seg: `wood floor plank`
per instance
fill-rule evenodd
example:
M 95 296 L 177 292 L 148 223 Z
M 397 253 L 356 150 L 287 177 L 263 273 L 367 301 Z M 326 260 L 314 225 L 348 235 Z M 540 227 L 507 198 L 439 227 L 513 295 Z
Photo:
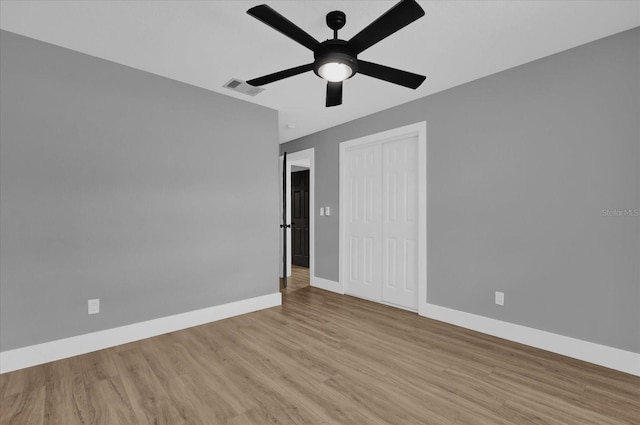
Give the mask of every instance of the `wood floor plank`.
M 111 379 L 118 376 L 118 371 L 108 350 L 101 350 L 95 352 L 89 353 L 82 356 L 78 356 L 74 361 L 78 363 L 82 370 L 84 378 L 87 383 L 92 383 L 103 380 Z
M 166 394 L 160 381 L 146 362 L 140 350 L 135 348 L 125 351 L 121 351 L 114 356 L 114 360 L 119 370 L 126 393 L 138 420 L 142 423 L 152 425 L 182 425 L 187 423 L 175 407 L 174 403 Z
M 498 406 L 502 406 L 504 400 L 498 397 L 490 397 L 474 388 L 467 388 L 468 384 L 453 386 L 440 374 L 430 374 L 430 379 L 425 381 L 420 375 L 401 373 L 391 373 L 382 377 L 380 385 L 393 388 L 401 388 L 416 405 L 428 406 L 429 412 L 427 417 L 439 417 L 444 418 L 451 422 L 458 420 L 468 421 L 482 418 L 487 423 L 498 425 L 508 425 L 508 423 L 501 420 L 496 414 Z
M 45 425 L 54 425 L 68 423 L 89 423 L 89 418 L 94 407 L 89 402 L 86 389 L 86 382 L 84 378 L 81 358 L 69 358 L 44 365 L 46 395 L 45 400 L 45 412 L 44 421 Z
M 0 401 L 5 395 L 6 389 L 7 389 L 10 377 L 14 375 L 7 373 L 3 374 L 0 374 Z
M 28 393 L 38 391 L 45 383 L 44 365 L 18 370 L 14 372 L 1 375 L 7 379 L 3 379 L 5 388 L 4 389 L 4 396 L 9 396 L 17 394 Z
M 241 388 L 243 392 L 254 400 L 257 406 L 248 412 L 261 417 L 264 423 L 316 424 L 319 420 L 310 412 L 299 408 L 299 400 L 291 399 L 281 389 L 281 383 L 277 380 L 270 378 L 250 364 L 247 363 L 232 350 L 225 347 L 225 351 L 229 350 L 233 360 L 228 363 L 224 372 Z
M 309 286 L 310 284 L 309 268 L 302 267 L 300 266 L 292 265 L 292 274 L 287 280 L 287 288 L 283 288 L 283 279 L 280 279 L 280 289 L 282 293 L 290 293 L 295 291 Z
M 40 388 L 27 392 L 10 395 L 0 400 L 0 423 L 11 425 L 44 425 L 45 401 L 45 387 L 41 386 Z
M 301 273 L 283 293 L 284 305 L 72 358 L 0 375 L 0 423 L 10 425 L 231 425 L 296 424 L 319 425 L 353 424 L 514 425 L 637 425 L 640 417 L 640 378 L 428 319 L 409 312 L 308 287 L 308 269 L 294 268 L 294 273 Z
M 123 384 L 119 376 L 107 378 L 95 381 L 87 386 L 87 398 L 91 406 L 89 418 L 87 424 L 98 425 L 106 424 L 113 425 L 138 425 L 141 423 L 137 418 L 126 392 Z
M 202 328 L 196 330 L 195 338 L 185 339 L 183 343 L 186 349 L 190 354 L 193 365 L 193 374 L 200 377 L 195 380 L 197 389 L 202 381 L 201 387 L 203 391 L 209 391 L 211 395 L 218 398 L 223 410 L 228 416 L 235 417 L 257 406 L 256 402 L 247 395 L 236 381 L 225 372 L 227 365 L 231 360 L 228 354 L 221 345 L 213 344 L 210 338 L 212 333 L 223 334 L 224 330 L 216 325 L 217 332 L 213 332 Z
M 492 374 L 487 379 L 487 384 L 508 396 L 504 408 L 517 411 L 535 423 L 560 423 L 568 425 L 589 425 L 625 424 L 624 418 L 617 414 L 614 419 L 596 409 L 585 409 L 582 404 L 574 401 L 582 399 L 584 395 L 575 394 L 573 398 L 567 397 L 566 393 L 541 391 L 528 383 L 514 379 L 508 375 Z

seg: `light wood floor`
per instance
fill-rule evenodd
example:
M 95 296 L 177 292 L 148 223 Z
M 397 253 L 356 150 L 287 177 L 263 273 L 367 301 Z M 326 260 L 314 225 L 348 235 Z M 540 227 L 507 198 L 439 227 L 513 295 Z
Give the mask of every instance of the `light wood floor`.
M 280 279 L 280 291 L 283 293 L 290 293 L 300 289 L 307 288 L 310 284 L 310 276 L 309 269 L 300 266 L 292 265 L 292 274 L 287 280 L 287 288 L 283 288 L 283 278 Z
M 415 314 L 310 287 L 284 293 L 281 306 L 89 354 L 5 374 L 0 377 L 0 423 L 4 425 L 149 424 L 228 424 L 232 425 L 271 424 L 441 424 L 452 425 L 471 424 L 494 425 L 561 424 L 578 425 L 639 424 L 640 412 L 640 378 L 635 377 L 484 335 L 420 317 Z

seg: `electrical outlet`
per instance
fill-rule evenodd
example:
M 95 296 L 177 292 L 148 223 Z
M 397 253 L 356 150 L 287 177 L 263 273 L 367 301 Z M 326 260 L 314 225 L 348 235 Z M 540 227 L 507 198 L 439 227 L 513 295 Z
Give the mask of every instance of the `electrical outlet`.
M 327 206 L 325 208 L 325 214 L 326 216 L 330 216 L 330 208 L 331 207 Z
M 324 207 L 321 207 L 320 210 L 320 216 L 324 216 L 325 215 L 325 211 Z
M 505 298 L 504 294 L 505 293 L 496 291 L 495 294 L 495 304 L 502 306 L 504 306 Z
M 100 299 L 92 299 L 88 300 L 88 314 L 98 314 L 100 311 Z

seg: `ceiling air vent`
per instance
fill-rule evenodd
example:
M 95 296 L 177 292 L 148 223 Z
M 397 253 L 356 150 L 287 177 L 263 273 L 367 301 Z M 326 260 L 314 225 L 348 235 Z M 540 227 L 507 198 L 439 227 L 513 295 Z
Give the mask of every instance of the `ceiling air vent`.
M 246 82 L 241 80 L 233 78 L 223 85 L 223 87 L 227 88 L 240 93 L 252 96 L 255 96 L 265 90 L 264 88 L 260 87 L 256 87 L 246 83 Z

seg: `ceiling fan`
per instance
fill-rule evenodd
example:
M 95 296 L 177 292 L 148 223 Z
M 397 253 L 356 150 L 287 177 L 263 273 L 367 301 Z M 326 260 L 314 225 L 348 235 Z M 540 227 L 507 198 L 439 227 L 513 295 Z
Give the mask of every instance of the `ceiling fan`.
M 253 86 L 260 86 L 313 70 L 315 74 L 327 81 L 326 107 L 336 106 L 342 104 L 342 82 L 358 73 L 414 89 L 420 86 L 426 77 L 421 75 L 365 61 L 357 58 L 358 54 L 423 16 L 424 12 L 415 0 L 402 0 L 349 40 L 345 41 L 338 38 L 338 32 L 346 23 L 345 13 L 338 11 L 329 12 L 326 16 L 326 23 L 333 31 L 333 39 L 320 42 L 266 4 L 253 7 L 247 13 L 314 52 L 314 62 L 246 81 Z

